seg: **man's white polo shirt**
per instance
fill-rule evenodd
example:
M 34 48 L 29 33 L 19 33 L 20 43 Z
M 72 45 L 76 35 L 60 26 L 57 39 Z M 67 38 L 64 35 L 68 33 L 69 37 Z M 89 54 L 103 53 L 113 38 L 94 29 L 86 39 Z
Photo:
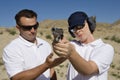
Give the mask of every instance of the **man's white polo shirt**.
M 51 52 L 52 51 L 51 47 L 49 43 L 39 38 L 35 38 L 37 39 L 37 45 L 30 42 L 29 42 L 20 36 L 18 36 L 20 37 L 14 40 L 8 45 L 4 48 L 3 56 L 3 60 L 5 64 L 6 69 L 9 76 L 10 77 L 11 77 L 20 72 L 26 70 L 33 68 L 39 65 L 40 65 L 45 62 L 46 58 Z M 49 69 L 41 75 L 39 77 L 37 80 L 49 80 L 50 75 L 50 71 Z

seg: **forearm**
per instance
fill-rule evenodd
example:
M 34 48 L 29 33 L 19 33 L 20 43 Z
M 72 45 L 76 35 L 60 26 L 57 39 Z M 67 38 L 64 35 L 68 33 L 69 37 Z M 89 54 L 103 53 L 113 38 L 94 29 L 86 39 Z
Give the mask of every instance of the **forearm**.
M 34 80 L 40 75 L 44 72 L 49 68 L 47 64 L 45 63 L 32 69 L 21 72 L 17 74 L 13 77 L 12 76 L 11 80 Z
M 87 61 L 83 58 L 76 52 L 76 51 L 72 53 L 69 57 L 70 58 L 68 58 L 71 63 L 78 72 L 79 73 L 86 75 L 90 75 L 98 72 L 98 70 L 96 64 L 90 61 Z

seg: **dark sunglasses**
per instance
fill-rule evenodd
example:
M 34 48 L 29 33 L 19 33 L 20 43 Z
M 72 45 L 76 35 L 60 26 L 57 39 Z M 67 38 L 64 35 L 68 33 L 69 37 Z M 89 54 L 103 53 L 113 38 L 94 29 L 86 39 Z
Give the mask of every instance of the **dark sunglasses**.
M 31 26 L 27 26 L 19 25 L 23 30 L 31 30 L 32 28 L 37 29 L 39 25 L 38 21 L 36 24 Z
M 71 31 L 72 32 L 74 33 L 74 32 L 83 28 L 84 28 L 85 24 L 81 25 L 83 26 L 74 26 L 73 30 L 72 28 Z

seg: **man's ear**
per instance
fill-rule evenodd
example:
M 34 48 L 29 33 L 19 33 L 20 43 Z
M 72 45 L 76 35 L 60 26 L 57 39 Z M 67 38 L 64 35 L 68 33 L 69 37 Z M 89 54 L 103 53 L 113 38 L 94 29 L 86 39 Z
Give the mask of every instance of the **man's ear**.
M 20 32 L 20 29 L 21 31 L 20 26 L 16 25 L 16 27 Z
M 20 26 L 16 25 L 16 28 L 19 29 L 20 29 Z

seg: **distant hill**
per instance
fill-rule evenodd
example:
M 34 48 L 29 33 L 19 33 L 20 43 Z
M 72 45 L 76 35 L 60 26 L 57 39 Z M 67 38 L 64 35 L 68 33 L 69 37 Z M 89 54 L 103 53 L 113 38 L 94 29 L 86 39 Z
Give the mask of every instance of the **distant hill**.
M 116 27 L 120 28 L 120 19 L 111 24 L 112 26 L 116 26 Z

